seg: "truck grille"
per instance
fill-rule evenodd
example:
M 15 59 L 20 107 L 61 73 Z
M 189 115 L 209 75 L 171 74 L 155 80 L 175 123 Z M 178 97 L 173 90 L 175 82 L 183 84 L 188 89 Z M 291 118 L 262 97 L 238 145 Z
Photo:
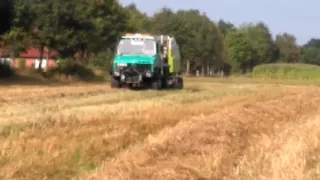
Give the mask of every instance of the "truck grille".
M 121 71 L 130 70 L 131 68 L 131 70 L 135 69 L 134 70 L 139 72 L 140 73 L 144 73 L 151 70 L 151 65 L 149 64 L 129 64 L 125 67 L 117 67 L 117 70 Z

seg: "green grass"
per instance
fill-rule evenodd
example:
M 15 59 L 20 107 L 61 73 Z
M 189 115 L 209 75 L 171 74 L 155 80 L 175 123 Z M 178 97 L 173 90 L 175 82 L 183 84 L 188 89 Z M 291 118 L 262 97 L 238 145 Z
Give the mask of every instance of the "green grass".
M 320 79 L 320 66 L 305 64 L 298 64 L 300 63 L 293 64 L 278 63 L 274 64 L 266 64 L 260 65 L 255 67 L 252 73 L 252 77 L 258 78 L 275 79 Z
M 236 76 L 231 76 L 227 78 L 213 77 L 184 77 L 184 80 L 189 82 L 196 83 L 203 83 L 207 84 L 209 83 L 230 84 L 238 85 L 245 84 L 265 84 L 282 85 L 286 85 L 301 86 L 299 85 L 306 86 L 304 85 L 319 86 L 320 84 L 320 78 L 306 79 L 301 80 L 300 78 L 267 78 L 263 76 L 256 77 Z

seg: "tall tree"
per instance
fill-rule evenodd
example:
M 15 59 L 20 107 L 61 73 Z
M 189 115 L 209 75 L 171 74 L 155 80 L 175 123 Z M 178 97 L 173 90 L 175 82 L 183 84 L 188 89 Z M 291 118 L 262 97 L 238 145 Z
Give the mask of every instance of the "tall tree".
M 240 30 L 245 32 L 247 35 L 253 49 L 254 54 L 253 58 L 252 65 L 253 66 L 264 63 L 268 63 L 272 61 L 273 49 L 273 39 L 268 27 L 262 22 L 258 22 L 257 24 L 249 23 L 251 24 L 245 24 L 240 27 Z
M 317 65 L 320 65 L 320 48 L 312 47 L 307 47 L 309 48 L 304 48 L 303 51 L 303 62 L 305 63 Z
M 34 17 L 34 18 L 31 24 L 31 28 L 29 32 L 31 36 L 32 47 L 33 46 L 38 48 L 40 53 L 39 62 L 37 69 L 40 71 L 41 69 L 43 59 L 45 55 L 44 52 L 45 48 L 49 48 L 53 46 L 54 46 L 54 39 L 57 34 L 59 26 L 58 28 L 59 17 L 57 13 L 59 13 L 59 8 L 61 5 L 61 1 L 41 0 L 31 0 L 32 2 L 31 7 L 31 11 Z M 57 2 L 59 2 L 58 6 Z
M 302 50 L 303 58 L 303 62 L 306 63 L 318 65 L 320 65 L 320 39 L 312 38 L 304 45 L 303 44 Z
M 217 24 L 218 27 L 220 31 L 224 38 L 225 37 L 226 37 L 229 32 L 235 30 L 235 28 L 233 24 L 222 19 L 220 19 Z
M 172 9 L 167 8 L 163 8 L 158 12 L 154 14 L 154 15 L 151 19 L 153 22 L 153 28 L 152 32 L 155 34 L 167 34 L 175 37 L 175 38 L 179 44 L 181 53 L 182 61 L 182 65 L 186 65 L 187 73 L 189 73 L 190 69 L 190 61 L 191 56 L 195 51 L 194 49 L 190 48 L 191 30 L 190 32 L 188 18 L 185 18 L 186 14 L 186 12 L 184 11 L 180 11 L 176 13 L 171 10 Z
M 304 45 L 303 44 L 303 48 L 310 48 L 308 47 L 320 48 L 320 39 L 312 38 Z
M 245 73 L 250 69 L 253 59 L 254 55 L 254 51 L 251 43 L 250 40 L 245 32 L 241 31 L 233 31 L 228 34 L 226 38 L 226 42 L 228 50 L 227 57 L 229 62 L 232 66 L 233 71 L 241 70 L 243 72 L 241 73 Z
M 31 25 L 34 19 L 34 15 L 32 13 L 31 6 L 29 2 L 25 0 L 13 0 L 15 1 L 11 1 L 12 10 L 11 14 L 11 18 L 10 29 L 6 29 L 8 30 L 3 34 L 2 38 L 4 41 L 6 47 L 9 51 L 13 59 L 20 52 L 25 50 L 25 47 L 29 40 L 30 40 L 28 32 L 31 31 Z
M 207 34 L 210 29 L 209 24 L 204 18 L 201 14 L 199 10 L 192 9 L 185 11 L 178 11 L 177 14 L 178 19 L 181 19 L 184 25 L 184 32 L 179 32 L 180 38 L 180 42 L 184 44 L 181 45 L 181 49 L 182 57 L 186 60 L 187 70 L 187 74 L 189 74 L 190 68 L 188 67 L 192 66 L 194 71 L 198 67 L 202 67 L 202 72 L 204 72 L 204 58 L 208 57 L 210 52 L 206 52 L 203 49 L 206 44 L 206 41 L 201 41 L 207 37 L 212 34 Z
M 297 45 L 295 36 L 292 35 L 287 33 L 282 33 L 284 34 L 280 34 L 276 35 L 275 43 L 279 49 L 280 57 L 280 62 L 292 63 L 299 62 L 301 59 L 301 50 L 299 46 Z
M 222 71 L 226 74 L 230 74 L 230 70 L 231 64 L 228 64 L 231 62 L 228 62 L 227 57 L 227 47 L 226 38 L 229 32 L 236 31 L 237 29 L 233 24 L 222 19 L 220 19 L 217 24 L 218 28 L 218 35 L 221 49 L 219 50 L 220 56 L 220 61 L 222 64 L 216 70 Z
M 129 18 L 128 23 L 128 31 L 132 32 L 136 32 L 149 33 L 153 30 L 153 25 L 151 20 L 147 15 L 146 13 L 143 13 L 137 9 L 136 5 L 133 3 L 131 4 L 129 4 L 126 8 L 125 6 L 126 14 L 127 12 Z
M 86 49 L 92 53 L 96 53 L 100 51 L 111 49 L 113 50 L 115 48 L 115 44 L 118 38 L 122 34 L 127 30 L 127 26 L 128 16 L 125 14 L 124 9 L 117 0 L 105 0 L 93 1 L 81 0 L 76 3 L 75 7 L 76 7 L 75 15 L 79 25 L 76 30 L 78 35 L 76 39 L 77 43 L 76 48 L 80 53 L 82 58 Z
M 222 45 L 220 42 L 221 40 L 219 36 L 219 32 L 217 27 L 215 23 L 210 20 L 204 13 L 203 15 L 199 17 L 199 29 L 197 30 L 196 39 L 197 45 L 195 48 L 197 49 L 199 60 L 200 58 L 200 63 L 202 67 L 202 73 L 204 76 L 205 68 L 206 67 L 207 74 L 209 73 L 213 66 L 214 67 L 221 66 L 221 53 Z

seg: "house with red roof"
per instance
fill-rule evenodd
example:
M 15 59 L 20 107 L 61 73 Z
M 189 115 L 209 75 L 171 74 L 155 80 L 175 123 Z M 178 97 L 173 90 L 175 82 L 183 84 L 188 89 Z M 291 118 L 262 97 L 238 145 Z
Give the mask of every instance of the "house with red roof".
M 0 63 L 4 64 L 10 64 L 11 67 L 15 68 L 19 68 L 21 65 L 21 60 L 24 60 L 24 66 L 27 68 L 37 68 L 39 67 L 40 59 L 40 52 L 39 48 L 34 48 L 32 47 L 28 49 L 24 52 L 20 53 L 19 56 L 14 59 L 11 58 L 8 51 L 3 44 L 0 43 Z M 41 66 L 42 69 L 50 69 L 56 67 L 57 57 L 57 52 L 53 51 L 50 51 L 46 48 L 44 48 L 43 56 Z
M 25 52 L 20 53 L 19 59 L 24 59 L 25 61 L 25 67 L 30 68 L 38 68 L 40 63 L 40 52 L 39 48 L 30 48 Z M 56 67 L 57 53 L 54 51 L 50 51 L 46 48 L 44 48 L 44 49 L 41 66 L 42 69 L 48 69 Z M 16 68 L 19 67 L 19 60 L 15 60 L 12 66 Z

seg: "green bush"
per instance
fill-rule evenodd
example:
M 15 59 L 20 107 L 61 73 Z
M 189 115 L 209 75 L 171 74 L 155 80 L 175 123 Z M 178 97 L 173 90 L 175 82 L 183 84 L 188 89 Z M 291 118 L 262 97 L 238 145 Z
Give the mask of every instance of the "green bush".
M 26 63 L 25 59 L 19 59 L 19 68 L 24 69 L 25 69 L 26 65 L 25 67 L 25 61 Z
M 266 78 L 285 79 L 311 79 L 320 78 L 320 66 L 307 64 L 298 64 L 300 63 L 293 64 L 279 63 L 276 63 L 272 64 L 267 64 L 259 65 L 254 68 L 252 73 L 252 77 Z
M 50 70 L 49 74 L 53 75 L 57 74 L 58 75 L 70 76 L 74 76 L 84 80 L 89 79 L 95 78 L 95 74 L 92 69 L 72 59 L 63 59 L 62 61 L 61 59 L 57 65 L 57 67 L 51 70 Z
M 14 76 L 15 74 L 13 70 L 10 66 L 11 65 L 4 64 L 0 64 L 0 78 L 8 78 Z
M 97 54 L 91 54 L 88 58 L 89 63 L 91 66 L 105 69 L 109 69 L 112 65 L 113 52 L 109 51 L 105 51 Z

